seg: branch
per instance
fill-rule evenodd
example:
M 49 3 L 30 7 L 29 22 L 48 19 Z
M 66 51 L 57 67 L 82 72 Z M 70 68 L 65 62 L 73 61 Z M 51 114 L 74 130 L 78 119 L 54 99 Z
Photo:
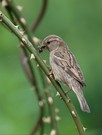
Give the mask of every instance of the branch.
M 51 120 L 51 127 L 53 128 L 50 128 L 56 132 L 56 135 L 58 135 L 57 121 L 59 120 L 56 120 L 55 108 L 54 103 L 52 96 L 50 92 L 51 91 L 47 80 L 46 77 L 43 77 L 42 81 L 44 89 L 45 96 L 47 103 L 50 116 Z M 40 69 L 41 73 L 40 71 L 41 76 L 44 76 L 44 74 Z
M 46 79 L 43 74 L 43 72 L 39 69 L 41 77 L 43 78 L 42 81 L 43 86 L 44 88 L 43 87 L 44 91 L 46 100 L 48 105 L 48 109 L 50 114 L 51 119 L 51 123 L 52 129 L 56 130 L 56 134 L 58 135 L 57 125 L 56 118 L 55 114 L 54 109 L 55 108 L 53 102 L 52 103 L 49 101 L 50 97 L 53 101 L 51 94 L 50 94 L 48 89 L 49 89 L 47 80 Z M 35 20 L 31 28 L 31 31 L 34 33 L 39 24 L 44 16 L 47 6 L 48 0 L 43 0 L 43 2 L 41 10 L 36 20 L 36 22 Z
M 21 58 L 20 56 L 21 60 L 22 66 L 26 74 L 32 85 L 33 86 L 37 87 L 36 88 L 35 91 L 36 89 L 36 93 L 39 101 L 40 100 L 42 99 L 39 99 L 40 94 L 38 89 L 37 86 L 36 78 L 34 77 L 35 75 L 33 72 L 31 63 L 30 62 L 28 59 L 26 49 L 22 46 L 21 48 L 20 46 L 21 54 L 20 52 Z M 17 25 L 15 22 L 15 21 L 12 15 L 14 15 L 17 19 L 21 26 L 25 29 L 25 33 L 26 33 L 29 39 L 31 39 L 31 35 L 28 33 L 30 33 L 27 27 L 27 22 L 26 24 L 22 22 L 20 18 L 24 18 L 21 13 L 17 8 L 14 3 L 15 2 L 12 2 L 8 0 L 6 0 L 7 4 L 6 3 L 5 7 L 7 10 L 14 24 Z M 41 76 L 43 79 L 42 78 L 42 83 L 44 87 L 44 90 L 45 96 L 48 106 L 51 118 L 51 121 L 52 129 L 56 129 L 56 134 L 58 134 L 57 127 L 57 125 L 54 114 L 54 110 L 52 106 L 52 105 L 49 104 L 48 99 L 48 93 L 47 95 L 45 90 L 47 89 L 46 83 L 47 85 L 47 80 L 44 84 L 45 77 L 42 74 L 42 72 L 40 72 Z M 33 26 L 32 30 L 30 31 L 34 32 L 40 22 L 43 17 L 46 10 L 47 4 L 47 0 L 43 0 L 43 3 L 41 11 L 36 21 Z M 43 109 L 40 108 L 41 112 L 40 116 L 37 123 L 35 127 L 32 131 L 31 134 L 35 134 L 36 131 L 39 125 L 41 125 L 41 119 L 42 119 L 41 117 L 43 113 L 42 114 Z M 24 63 L 24 59 L 27 59 L 26 63 L 25 61 Z M 30 40 L 31 42 L 33 41 L 31 40 Z M 43 125 L 42 128 L 43 130 Z M 41 71 L 40 69 L 39 71 Z M 34 84 L 35 82 L 35 86 Z M 10 14 L 11 13 L 13 14 Z M 50 94 L 49 95 L 50 97 Z
M 49 92 L 50 89 L 48 87 L 45 92 L 47 92 L 45 94 L 47 98 L 48 106 L 51 119 L 51 126 L 52 126 L 51 130 L 55 130 L 56 134 L 57 135 L 58 135 L 57 121 L 60 121 L 58 120 L 60 119 L 57 120 L 56 117 L 55 108 L 53 99 L 50 93 Z
M 43 97 L 41 95 L 39 91 L 39 89 L 36 78 L 36 74 L 34 72 L 34 70 L 33 70 L 31 61 L 27 58 L 29 58 L 28 53 L 25 47 L 20 45 L 20 58 L 22 66 L 26 74 L 28 79 L 33 87 L 35 91 L 39 102 L 43 101 Z M 21 10 L 18 9 L 16 5 L 15 5 L 13 1 L 5 0 L 6 1 L 2 1 L 2 5 L 4 6 L 8 13 L 14 25 L 15 24 L 17 27 L 17 19 L 18 21 L 21 26 L 21 27 L 25 29 L 25 32 L 29 39 L 31 39 L 32 38 L 30 34 L 29 34 L 30 32 L 27 26 L 27 23 L 23 23 L 20 18 L 25 18 L 22 15 Z M 42 73 L 43 72 L 39 69 L 41 76 L 43 79 L 42 78 L 42 83 L 44 87 L 43 89 L 44 91 L 45 96 L 48 106 L 51 119 L 51 123 L 52 129 L 55 129 L 56 130 L 56 134 L 58 135 L 57 127 L 57 123 L 55 119 L 54 107 L 53 106 L 55 105 L 50 105 L 50 103 L 48 101 L 49 97 L 51 97 L 49 92 L 49 96 L 46 92 L 46 88 L 47 90 L 48 85 L 45 84 L 48 84 L 46 79 Z M 45 106 L 40 106 L 40 115 L 36 124 L 33 129 L 31 133 L 31 135 L 35 134 L 39 127 L 42 127 L 40 128 L 41 132 L 40 134 L 43 134 L 44 127 L 44 123 L 42 123 L 42 120 L 44 113 Z M 47 4 L 47 0 L 43 0 L 43 3 L 42 8 L 38 17 L 34 23 L 33 27 L 31 31 L 34 32 L 40 22 L 43 17 L 46 10 Z M 33 41 L 31 40 L 30 40 L 31 42 Z M 6 3 L 3 3 L 4 2 Z
M 44 105 L 43 100 L 39 102 L 41 103 L 40 106 L 41 106 L 40 109 L 41 109 L 39 118 L 38 119 L 36 125 L 34 125 L 34 127 L 30 134 L 31 135 L 36 135 L 36 133 L 39 127 L 40 127 L 40 135 L 43 135 L 44 131 L 44 125 L 42 120 L 44 113 Z
M 43 101 L 43 98 L 40 93 L 38 85 L 34 71 L 32 65 L 31 61 L 29 59 L 28 53 L 25 47 L 20 45 L 20 58 L 22 66 L 23 70 L 24 68 L 25 73 L 27 76 L 27 77 L 36 93 L 38 101 L 39 102 Z M 42 122 L 42 119 L 44 112 L 45 107 L 43 103 L 43 106 L 40 106 L 39 104 L 40 110 L 40 114 L 38 120 L 31 133 L 31 135 L 34 135 L 37 131 L 40 126 L 41 128 L 41 134 L 43 133 L 43 129 L 44 125 Z M 17 24 L 13 15 L 13 12 L 9 5 L 11 4 L 9 3 L 8 5 L 6 2 L 5 6 L 5 10 L 6 9 L 12 21 L 16 26 Z M 26 33 L 29 37 L 30 36 L 28 32 L 27 34 L 27 30 Z M 23 25 L 21 22 L 21 26 Z M 24 27 L 26 27 L 25 25 Z
M 69 110 L 72 117 L 75 123 L 77 128 L 80 135 L 84 135 L 85 133 L 84 128 L 82 124 L 78 115 L 74 106 L 68 96 L 67 98 L 66 96 L 62 89 L 61 88 L 56 82 L 52 76 L 49 76 L 49 72 L 50 72 L 46 65 L 41 58 L 35 49 L 32 44 L 25 35 L 21 33 L 19 29 L 16 27 L 15 26 L 0 10 L 0 22 L 5 24 L 19 39 L 23 44 L 29 51 L 30 53 L 34 55 L 35 59 L 38 63 L 39 65 L 45 73 L 49 78 L 54 86 L 61 96 L 63 101 L 64 101 Z
M 31 33 L 28 28 L 27 26 L 27 22 L 26 21 L 19 10 L 17 8 L 13 1 L 6 0 L 7 4 L 7 5 L 15 16 L 19 23 L 21 25 L 28 37 L 28 38 L 33 45 L 34 45 L 34 42 L 32 38 Z
M 35 32 L 35 31 L 42 19 L 45 13 L 47 6 L 48 0 L 43 0 L 43 3 L 42 8 L 36 20 L 33 24 L 31 28 L 31 31 L 34 32 Z

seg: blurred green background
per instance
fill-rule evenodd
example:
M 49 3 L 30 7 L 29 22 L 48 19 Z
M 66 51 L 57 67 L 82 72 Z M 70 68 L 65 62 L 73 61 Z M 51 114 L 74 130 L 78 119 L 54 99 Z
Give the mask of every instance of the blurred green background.
M 102 89 L 102 60 L 101 62 L 102 56 L 102 0 L 83 0 L 85 1 L 79 0 L 49 0 L 46 14 L 35 33 L 35 35 L 41 39 L 45 37 L 50 34 L 56 34 L 60 36 L 68 43 L 71 50 L 75 55 L 77 59 L 80 64 L 84 74 L 87 86 L 84 90 L 85 96 L 90 106 L 91 110 L 91 114 L 84 113 L 81 111 L 75 95 L 72 93 L 69 94 L 73 102 L 76 107 L 83 124 L 87 129 L 86 135 L 102 135 Z M 22 69 L 19 58 L 19 43 L 18 39 L 1 25 L 0 26 L 0 135 L 17 135 L 15 134 L 24 135 L 29 134 L 32 128 L 38 117 L 39 110 L 37 100 L 25 75 Z M 56 106 L 60 109 L 59 115 L 61 116 L 61 121 L 58 123 L 60 135 L 68 135 L 68 133 L 71 135 L 78 135 L 78 134 L 73 121 L 66 107 L 63 102 L 58 99 L 55 95 L 55 90 L 53 89 L 54 94 L 54 98 Z M 15 0 L 15 3 L 24 7 L 23 14 L 27 20 L 29 27 L 38 14 L 43 0 L 33 0 L 29 1 L 19 0 Z M 0 4 L 0 8 L 7 16 L 7 14 Z M 48 61 L 48 53 L 46 50 L 46 58 Z M 41 56 L 44 57 L 44 52 Z

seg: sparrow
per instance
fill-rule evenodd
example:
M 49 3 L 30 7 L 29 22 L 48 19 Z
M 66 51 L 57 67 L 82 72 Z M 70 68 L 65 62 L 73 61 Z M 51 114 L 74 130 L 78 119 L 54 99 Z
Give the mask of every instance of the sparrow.
M 44 39 L 39 47 L 39 52 L 41 52 L 46 49 L 48 49 L 50 53 L 50 63 L 51 67 L 55 80 L 59 81 L 63 83 L 68 86 L 71 90 L 73 90 L 76 95 L 79 102 L 80 106 L 82 110 L 82 111 L 90 113 L 90 109 L 84 96 L 82 89 L 82 87 L 86 86 L 84 79 L 83 74 L 79 66 L 75 57 L 72 53 L 67 45 L 64 41 L 63 39 L 56 35 L 49 35 Z

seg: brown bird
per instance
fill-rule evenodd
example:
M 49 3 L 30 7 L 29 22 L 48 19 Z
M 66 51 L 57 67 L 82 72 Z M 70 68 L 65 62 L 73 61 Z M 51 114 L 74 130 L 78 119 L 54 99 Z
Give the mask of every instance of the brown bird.
M 90 112 L 90 109 L 88 105 L 81 89 L 81 88 L 85 86 L 84 78 L 81 70 L 80 67 L 77 62 L 74 56 L 67 45 L 63 40 L 63 39 L 58 36 L 54 35 L 49 35 L 43 40 L 41 46 L 39 47 L 39 51 L 44 51 L 42 50 L 48 49 L 50 52 L 50 63 L 54 76 L 57 81 L 60 81 L 67 85 L 72 90 L 73 90 L 77 97 L 81 107 L 82 111 L 86 112 Z

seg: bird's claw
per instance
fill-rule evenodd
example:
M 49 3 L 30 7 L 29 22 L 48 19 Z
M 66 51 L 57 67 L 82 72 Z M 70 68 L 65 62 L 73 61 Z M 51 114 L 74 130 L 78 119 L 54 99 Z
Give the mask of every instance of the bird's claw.
M 51 70 L 48 75 L 48 76 L 52 77 L 53 75 L 53 71 Z
M 65 91 L 65 93 L 66 95 L 73 90 L 71 90 L 71 89 L 67 91 Z

